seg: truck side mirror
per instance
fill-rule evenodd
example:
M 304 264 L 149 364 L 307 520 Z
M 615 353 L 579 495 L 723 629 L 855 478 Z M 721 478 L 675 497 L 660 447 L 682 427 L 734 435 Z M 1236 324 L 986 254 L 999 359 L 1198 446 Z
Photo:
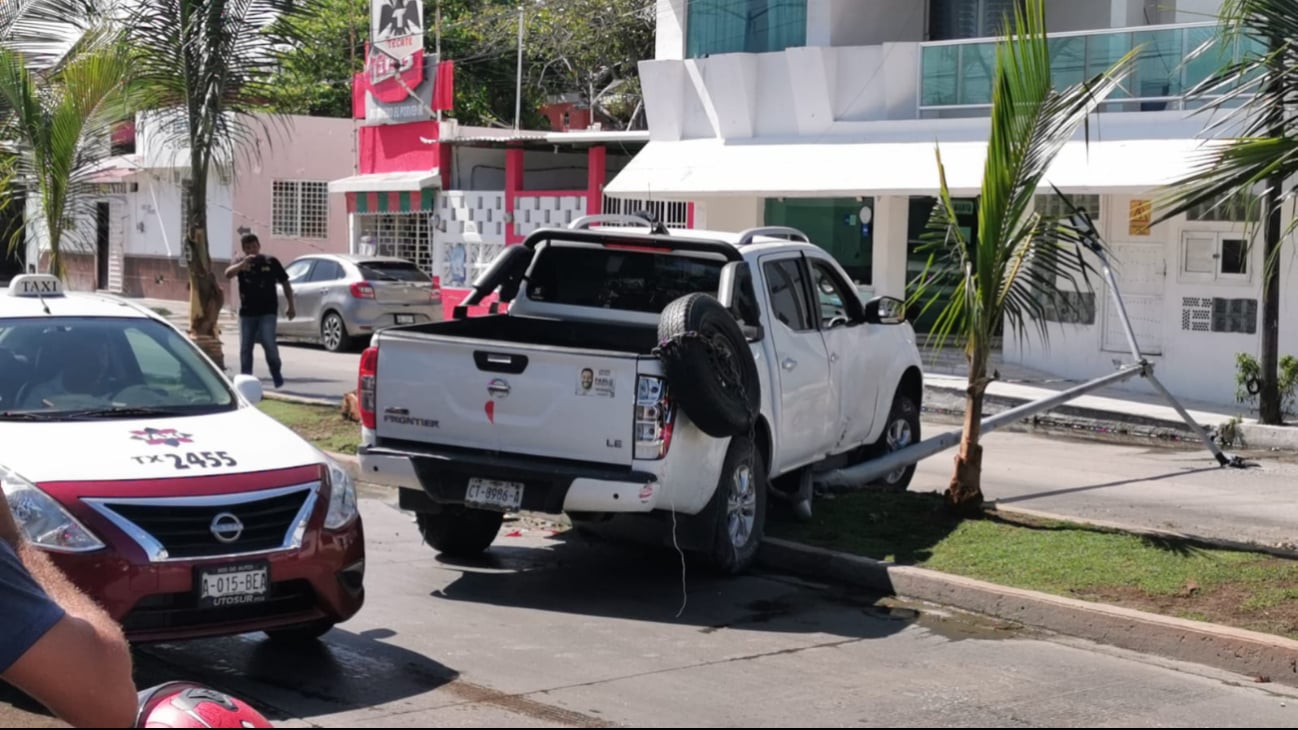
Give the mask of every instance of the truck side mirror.
M 879 296 L 872 299 L 865 304 L 864 318 L 867 323 L 876 324 L 900 324 L 906 322 L 906 309 L 904 301 L 895 297 Z

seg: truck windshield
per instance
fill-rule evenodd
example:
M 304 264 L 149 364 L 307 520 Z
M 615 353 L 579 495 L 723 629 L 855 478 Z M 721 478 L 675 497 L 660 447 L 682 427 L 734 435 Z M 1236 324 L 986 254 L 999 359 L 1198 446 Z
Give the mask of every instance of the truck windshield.
M 676 253 L 566 246 L 558 247 L 550 246 L 539 252 L 527 284 L 527 294 L 530 299 L 540 302 L 653 313 L 659 313 L 671 302 L 679 297 L 698 292 L 716 295 L 724 262 L 719 258 L 706 258 Z

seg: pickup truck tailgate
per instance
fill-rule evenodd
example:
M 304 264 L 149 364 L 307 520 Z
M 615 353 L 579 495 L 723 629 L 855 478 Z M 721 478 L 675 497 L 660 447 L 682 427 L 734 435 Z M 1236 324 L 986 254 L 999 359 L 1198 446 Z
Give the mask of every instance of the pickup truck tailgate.
M 380 438 L 628 466 L 633 458 L 633 422 L 637 365 L 637 354 L 513 343 L 391 331 L 380 336 L 376 396 L 376 436 Z

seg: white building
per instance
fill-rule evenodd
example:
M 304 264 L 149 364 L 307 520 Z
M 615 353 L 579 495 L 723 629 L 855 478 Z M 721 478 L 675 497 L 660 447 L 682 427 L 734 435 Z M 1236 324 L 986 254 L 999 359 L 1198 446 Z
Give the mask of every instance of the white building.
M 116 152 L 87 173 L 87 180 L 97 185 L 91 207 L 79 212 L 76 228 L 67 232 L 61 244 L 71 288 L 168 299 L 188 299 L 188 255 L 184 245 L 185 220 L 190 209 L 188 156 L 176 140 L 163 132 L 144 114 Z M 237 251 L 242 232 L 256 232 L 265 251 L 286 263 L 305 253 L 348 251 L 347 215 L 341 206 L 330 207 L 327 181 L 353 172 L 352 139 L 354 132 L 351 120 L 289 115 L 279 121 L 266 118 L 251 123 L 255 141 L 237 156 L 229 175 L 210 171 L 207 192 L 207 228 L 213 269 L 222 271 Z M 48 259 L 48 242 L 36 195 L 27 197 L 26 262 L 44 267 Z M 237 286 L 219 276 L 228 308 L 238 307 Z
M 973 222 L 985 156 L 995 35 L 1014 0 L 657 0 L 656 59 L 640 63 L 651 141 L 605 189 L 606 196 L 691 201 L 698 227 L 737 229 L 766 224 L 789 224 L 803 229 L 839 259 L 865 292 L 901 296 L 924 262 L 913 252 L 938 187 L 934 145 L 940 143 L 949 183 Z M 1047 22 L 1054 44 L 1056 78 L 1062 85 L 1100 71 L 1137 44 L 1145 47 L 1132 76 L 1092 120 L 1089 146 L 1080 137 L 1063 150 L 1047 178 L 1095 216 L 1119 264 L 1123 293 L 1143 350 L 1154 362 L 1167 361 L 1159 377 L 1181 397 L 1233 403 L 1236 352 L 1259 353 L 1261 246 L 1244 249 L 1245 226 L 1229 208 L 1194 213 L 1151 227 L 1144 223 L 1157 188 L 1184 174 L 1200 144 L 1206 115 L 1190 115 L 1184 93 L 1220 64 L 1215 51 L 1183 64 L 1186 53 L 1213 37 L 1220 0 L 1045 0 Z M 1069 377 L 1084 378 L 1112 371 L 1114 359 L 1130 359 L 1107 290 L 1097 287 L 1089 321 L 1051 325 L 1050 349 L 1005 339 L 1004 359 Z M 1282 301 L 1282 353 L 1298 353 L 1298 309 L 1291 294 Z M 1288 283 L 1293 255 L 1286 248 L 1282 271 Z

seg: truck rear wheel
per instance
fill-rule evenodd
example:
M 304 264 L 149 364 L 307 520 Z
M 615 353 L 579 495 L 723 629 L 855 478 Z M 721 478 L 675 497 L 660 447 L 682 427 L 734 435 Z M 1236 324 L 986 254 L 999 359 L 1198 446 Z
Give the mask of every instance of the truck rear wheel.
M 749 433 L 760 407 L 760 385 L 757 368 L 749 345 L 733 316 L 718 300 L 706 294 L 696 293 L 676 299 L 666 306 L 661 315 L 658 330 L 660 345 L 656 352 L 664 364 L 673 398 L 700 429 L 713 437 L 735 436 Z
M 424 542 L 440 553 L 453 557 L 474 557 L 486 550 L 494 540 L 503 522 L 503 513 L 464 507 L 456 505 L 445 505 L 439 513 L 416 512 L 416 521 Z
M 709 507 L 714 520 L 714 535 L 711 548 L 704 557 L 709 567 L 722 574 L 732 575 L 746 571 L 754 562 L 764 534 L 768 485 L 766 475 L 764 457 L 751 440 L 745 437 L 734 437 L 729 445 L 719 480 Z

